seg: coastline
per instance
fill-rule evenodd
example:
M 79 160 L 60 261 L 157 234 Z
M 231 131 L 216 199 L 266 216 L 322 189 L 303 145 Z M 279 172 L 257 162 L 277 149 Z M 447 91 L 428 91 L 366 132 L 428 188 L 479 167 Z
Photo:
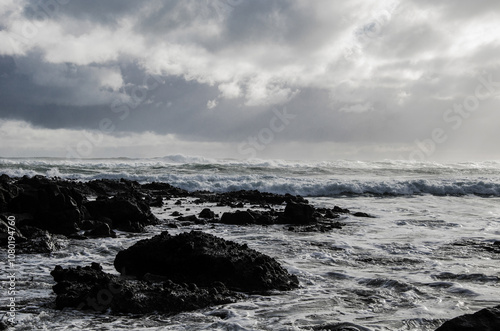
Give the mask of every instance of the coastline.
M 273 256 L 274 249 L 260 245 L 258 240 L 252 239 L 252 232 L 271 231 L 306 242 L 318 244 L 316 236 L 337 236 L 342 230 L 347 237 L 352 228 L 363 227 L 363 220 L 371 220 L 365 216 L 374 216 L 361 211 L 349 211 L 341 207 L 328 208 L 315 206 L 307 203 L 304 198 L 290 195 L 269 194 L 256 191 L 242 191 L 229 193 L 197 192 L 188 192 L 164 183 L 155 183 L 141 184 L 127 180 L 104 180 L 85 183 L 40 177 L 19 179 L 21 190 L 29 191 L 28 187 L 44 190 L 49 187 L 59 186 L 59 191 L 70 203 L 65 202 L 62 206 L 75 206 L 68 197 L 73 199 L 77 207 L 92 203 L 105 201 L 102 196 L 107 196 L 106 202 L 116 196 L 126 196 L 129 200 L 140 195 L 140 200 L 147 202 L 150 214 L 143 206 L 146 217 L 142 219 L 145 232 L 138 231 L 142 227 L 129 224 L 100 229 L 98 236 L 90 234 L 99 227 L 94 223 L 96 227 L 65 234 L 66 238 L 60 237 L 62 233 L 51 233 L 52 244 L 41 245 L 45 251 L 30 254 L 52 254 L 45 249 L 53 247 L 52 253 L 60 251 L 72 241 L 100 241 L 99 237 L 109 243 L 114 240 L 112 231 L 120 238 L 131 237 L 130 244 L 136 241 L 132 238 L 149 238 L 152 234 L 146 228 L 155 228 L 154 232 L 161 228 L 179 233 L 195 229 L 204 232 L 222 231 L 222 236 L 231 240 L 240 236 L 228 233 L 229 229 L 250 229 L 250 233 L 245 235 L 249 246 Z M 303 270 L 297 270 L 295 266 L 288 264 L 287 259 L 280 258 L 283 264 L 301 280 L 301 289 L 307 292 L 308 280 L 304 277 Z M 339 244 L 329 247 L 325 246 L 333 259 L 329 264 L 335 265 L 335 251 L 345 253 L 349 250 Z M 497 254 L 495 243 L 477 242 L 478 249 L 489 250 L 491 254 Z M 305 209 L 294 209 L 293 215 L 289 213 L 287 220 L 283 220 L 287 204 L 306 205 Z M 18 208 L 14 213 L 4 207 L 3 214 L 10 213 L 18 220 L 26 222 L 27 218 L 22 219 L 19 215 L 27 214 Z M 214 212 L 213 217 L 206 218 L 200 217 L 200 213 L 207 208 Z M 417 260 L 395 259 L 392 263 L 419 264 Z M 293 258 L 293 243 L 288 243 L 290 250 L 282 255 Z M 108 267 L 103 264 L 106 271 L 110 271 L 111 255 L 102 260 L 107 261 Z M 2 176 L 3 183 L 11 181 L 11 185 L 18 184 L 13 179 Z M 383 268 L 383 259 L 378 262 L 366 260 L 365 262 L 374 266 L 379 263 Z M 352 316 L 351 320 L 337 322 L 359 322 L 357 317 Z M 373 280 L 365 283 L 370 287 L 377 283 Z M 433 322 L 436 327 L 445 320 L 437 320 Z M 381 283 L 382 288 L 386 286 L 395 286 L 397 290 L 402 285 L 385 285 Z M 404 293 L 411 289 L 404 286 L 400 289 Z M 50 308 L 53 301 L 49 300 L 44 303 Z M 223 213 L 229 213 L 223 223 Z M 100 212 L 114 206 L 105 206 Z M 301 215 L 294 220 L 294 214 Z M 82 216 L 87 212 L 80 210 Z M 58 251 L 57 241 L 61 243 Z M 52 230 L 49 223 L 47 229 Z M 28 219 L 27 224 L 33 224 Z M 341 276 L 337 274 L 334 279 Z M 299 224 L 289 225 L 294 222 Z

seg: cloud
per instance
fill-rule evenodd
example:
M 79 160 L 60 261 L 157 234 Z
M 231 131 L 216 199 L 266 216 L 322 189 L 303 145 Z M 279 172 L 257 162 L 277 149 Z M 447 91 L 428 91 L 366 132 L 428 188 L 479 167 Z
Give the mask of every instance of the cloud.
M 88 1 L 25 1 L 4 0 L 0 5 L 0 118 L 30 122 L 37 128 L 95 130 L 102 119 L 109 118 L 116 126 L 116 131 L 137 134 L 148 132 L 162 136 L 170 134 L 182 141 L 204 141 L 237 144 L 268 125 L 274 107 L 287 107 L 301 118 L 275 137 L 276 145 L 287 142 L 333 144 L 406 144 L 410 149 L 414 140 L 426 136 L 435 126 L 446 126 L 442 119 L 444 111 L 473 93 L 480 75 L 492 74 L 495 81 L 500 80 L 498 60 L 500 17 L 494 1 L 392 1 L 368 2 L 359 0 L 341 3 L 323 0 L 313 1 L 221 0 L 207 1 L 183 0 L 138 2 L 130 0 Z M 486 112 L 499 107 L 498 97 L 481 103 Z M 360 154 L 367 148 L 347 148 Z M 481 121 L 470 121 L 479 131 Z M 495 130 L 490 130 L 491 137 L 500 138 Z M 379 147 L 377 151 L 386 151 L 391 148 Z

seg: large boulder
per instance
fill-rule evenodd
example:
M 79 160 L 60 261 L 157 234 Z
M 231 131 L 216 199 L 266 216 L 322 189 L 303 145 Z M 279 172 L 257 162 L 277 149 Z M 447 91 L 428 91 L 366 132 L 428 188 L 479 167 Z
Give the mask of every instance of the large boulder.
M 306 203 L 297 203 L 293 201 L 289 201 L 285 207 L 284 216 L 288 223 L 300 225 L 301 224 L 307 224 L 315 221 L 313 216 L 315 209 L 313 206 Z
M 8 210 L 13 213 L 18 213 L 31 214 L 33 217 L 28 221 L 23 222 L 23 225 L 33 226 L 54 233 L 68 235 L 78 231 L 82 216 L 79 206 L 73 195 L 78 198 L 76 192 L 72 192 L 66 188 L 60 187 L 56 182 L 40 176 L 36 176 L 32 178 L 24 177 L 16 183 L 19 187 L 20 191 L 18 195 L 9 201 Z
M 473 314 L 466 314 L 452 319 L 446 322 L 440 327 L 435 331 L 496 331 L 500 330 L 500 305 L 490 308 L 486 308 L 479 311 Z
M 111 198 L 104 197 L 97 200 L 88 202 L 84 205 L 90 214 L 92 218 L 101 221 L 111 221 L 111 228 L 116 228 L 132 232 L 141 232 L 144 226 L 149 225 L 158 224 L 159 220 L 152 213 L 148 204 L 137 198 L 129 196 L 118 196 Z
M 127 280 L 115 275 L 104 273 L 101 266 L 95 262 L 90 266 L 65 269 L 57 265 L 51 273 L 57 284 L 52 287 L 56 295 L 56 308 L 61 309 L 69 307 L 85 310 L 93 310 L 103 312 L 109 309 L 114 313 L 125 313 L 140 314 L 157 312 L 166 313 L 174 313 L 199 309 L 212 305 L 224 304 L 233 302 L 242 296 L 230 291 L 220 283 L 208 288 L 199 288 L 193 284 L 177 284 L 170 281 L 159 282 Z
M 115 269 L 123 275 L 134 275 L 140 278 L 148 273 L 164 276 L 175 282 L 182 283 L 194 283 L 200 286 L 209 286 L 215 282 L 223 282 L 229 289 L 247 292 L 265 292 L 269 290 L 290 290 L 298 287 L 298 281 L 296 277 L 289 274 L 275 259 L 240 244 L 198 231 L 194 231 L 173 236 L 166 231 L 150 239 L 142 240 L 131 247 L 118 253 L 114 262 Z
M 227 212 L 223 213 L 220 222 L 224 224 L 242 225 L 253 224 L 255 223 L 255 219 L 253 215 L 247 211 L 237 211 L 233 213 L 229 212 Z

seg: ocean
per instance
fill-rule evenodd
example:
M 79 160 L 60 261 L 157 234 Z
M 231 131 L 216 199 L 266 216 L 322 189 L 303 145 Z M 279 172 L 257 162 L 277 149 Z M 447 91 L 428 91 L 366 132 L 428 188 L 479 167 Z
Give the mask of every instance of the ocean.
M 174 315 L 150 314 L 143 316 L 119 316 L 69 310 L 58 311 L 53 308 L 55 297 L 51 287 L 55 284 L 50 274 L 55 265 L 68 267 L 100 262 L 106 272 L 115 273 L 113 262 L 116 253 L 141 239 L 148 238 L 166 229 L 165 225 L 147 227 L 147 233 L 133 234 L 118 231 L 118 238 L 67 240 L 63 249 L 49 254 L 16 255 L 18 300 L 17 328 L 21 330 L 43 329 L 62 330 L 80 329 L 99 330 L 303 330 L 308 326 L 337 322 L 350 322 L 375 330 L 434 330 L 447 319 L 499 304 L 500 284 L 499 254 L 483 248 L 500 240 L 500 162 L 435 163 L 385 160 L 376 162 L 347 161 L 313 162 L 274 160 L 248 160 L 216 159 L 174 155 L 160 158 L 142 159 L 125 158 L 73 160 L 54 158 L 0 158 L 0 172 L 14 177 L 39 175 L 84 181 L 103 178 L 114 179 L 125 178 L 143 183 L 155 181 L 166 182 L 189 191 L 204 190 L 219 192 L 246 190 L 305 196 L 314 206 L 331 208 L 335 206 L 368 213 L 375 218 L 362 218 L 347 214 L 340 221 L 346 224 L 343 228 L 325 233 L 292 233 L 280 225 L 267 226 L 197 225 L 168 230 L 173 234 L 196 229 L 241 243 L 276 258 L 290 273 L 297 275 L 301 284 L 299 289 L 267 296 L 253 295 L 237 303 Z M 221 214 L 230 207 L 200 206 L 188 201 L 182 207 L 185 214 L 197 214 L 203 208 L 208 207 Z M 171 209 L 151 208 L 160 219 L 173 219 L 169 215 L 176 207 L 170 202 Z M 3 249 L 0 256 L 4 262 L 7 254 Z M 1 270 L 2 281 L 8 276 Z

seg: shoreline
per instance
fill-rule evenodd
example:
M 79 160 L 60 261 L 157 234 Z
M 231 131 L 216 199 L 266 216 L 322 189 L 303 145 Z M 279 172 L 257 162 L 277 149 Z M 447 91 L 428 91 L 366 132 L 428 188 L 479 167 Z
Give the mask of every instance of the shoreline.
M 112 240 L 114 230 L 118 229 L 122 233 L 134 233 L 144 231 L 144 227 L 160 223 L 165 227 L 173 229 L 181 229 L 195 226 L 200 229 L 213 227 L 215 224 L 239 226 L 277 226 L 285 231 L 320 233 L 334 233 L 345 225 L 341 222 L 347 217 L 363 218 L 372 216 L 364 213 L 356 214 L 340 207 L 328 208 L 319 208 L 311 205 L 303 198 L 299 196 L 270 194 L 256 191 L 241 191 L 224 193 L 202 192 L 188 192 L 164 183 L 155 183 L 141 184 L 126 180 L 100 180 L 84 183 L 66 181 L 44 177 L 15 179 L 1 176 L 2 194 L 5 200 L 5 192 L 15 191 L 12 186 L 19 185 L 17 194 L 36 190 L 39 198 L 41 192 L 56 192 L 53 201 L 49 199 L 54 206 L 64 206 L 65 216 L 73 214 L 67 210 L 77 207 L 82 215 L 89 213 L 92 218 L 110 218 L 111 222 L 102 219 L 90 224 L 91 219 L 81 219 L 82 225 L 86 224 L 87 229 L 76 231 L 80 233 L 55 233 L 48 231 L 49 235 L 46 239 L 53 242 L 52 249 L 57 249 L 58 236 L 66 236 L 67 240 L 83 240 L 87 237 L 91 238 L 108 237 Z M 126 224 L 118 222 L 114 225 L 113 220 L 122 216 L 106 213 L 118 207 L 109 202 L 116 199 L 115 203 L 123 203 L 127 201 L 143 212 L 136 215 L 136 219 Z M 33 215 L 31 220 L 25 215 L 17 219 L 29 229 L 19 233 L 29 240 L 25 234 L 36 235 L 41 234 L 33 229 L 33 222 L 38 218 Z M 9 213 L 4 209 L 12 205 L 12 199 L 2 206 L 2 214 Z M 203 212 L 207 217 L 201 217 L 200 213 L 211 208 L 218 211 L 218 215 L 211 210 Z M 97 198 L 92 201 L 87 198 L 94 194 Z M 15 215 L 27 214 L 18 209 Z M 42 231 L 53 230 L 50 224 Z M 50 245 L 41 246 L 46 252 Z M 489 249 L 497 249 L 494 243 Z M 289 210 L 287 216 L 285 210 L 288 205 Z M 56 212 L 55 209 L 43 212 Z M 60 189 L 54 191 L 54 185 Z M 166 219 L 159 220 L 160 215 Z M 151 213 L 152 209 L 159 212 Z M 122 209 L 123 205 L 118 204 Z M 87 211 L 82 210 L 83 206 Z

